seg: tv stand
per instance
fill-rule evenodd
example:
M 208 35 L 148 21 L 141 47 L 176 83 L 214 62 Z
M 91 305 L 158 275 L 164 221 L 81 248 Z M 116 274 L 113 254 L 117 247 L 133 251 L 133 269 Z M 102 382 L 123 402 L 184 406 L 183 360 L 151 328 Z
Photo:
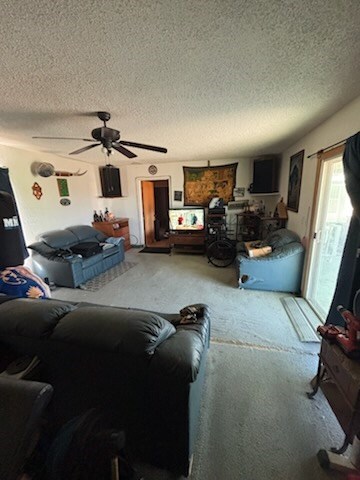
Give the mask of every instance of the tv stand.
M 188 231 L 184 232 L 178 231 L 171 231 L 169 237 L 169 242 L 170 248 L 174 248 L 185 253 L 205 253 L 205 229 L 201 231 Z

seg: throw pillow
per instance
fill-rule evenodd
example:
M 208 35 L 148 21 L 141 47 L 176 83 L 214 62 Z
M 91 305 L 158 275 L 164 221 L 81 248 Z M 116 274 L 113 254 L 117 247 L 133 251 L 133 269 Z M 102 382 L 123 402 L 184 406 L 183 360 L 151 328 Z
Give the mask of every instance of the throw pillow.
M 271 253 L 272 251 L 272 247 L 268 245 L 262 245 L 262 242 L 245 242 L 245 246 L 247 251 L 248 256 L 251 258 L 256 257 L 260 257 L 265 256 Z

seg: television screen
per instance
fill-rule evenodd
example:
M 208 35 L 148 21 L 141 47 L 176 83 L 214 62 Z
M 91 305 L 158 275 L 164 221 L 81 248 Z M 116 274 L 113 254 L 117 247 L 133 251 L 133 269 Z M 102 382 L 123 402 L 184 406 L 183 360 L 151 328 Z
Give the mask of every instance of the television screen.
M 170 230 L 183 231 L 204 230 L 205 217 L 204 208 L 188 208 L 186 209 L 170 209 L 169 214 Z

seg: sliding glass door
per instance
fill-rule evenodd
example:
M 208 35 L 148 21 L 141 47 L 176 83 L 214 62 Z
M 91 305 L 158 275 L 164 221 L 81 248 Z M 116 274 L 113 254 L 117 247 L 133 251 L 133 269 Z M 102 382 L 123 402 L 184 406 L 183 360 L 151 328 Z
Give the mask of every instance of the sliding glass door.
M 319 199 L 317 207 L 314 240 L 311 258 L 308 288 L 306 297 L 321 318 L 325 321 L 334 293 L 341 259 L 352 213 L 352 207 L 345 186 L 342 160 L 340 156 L 323 162 L 320 179 Z

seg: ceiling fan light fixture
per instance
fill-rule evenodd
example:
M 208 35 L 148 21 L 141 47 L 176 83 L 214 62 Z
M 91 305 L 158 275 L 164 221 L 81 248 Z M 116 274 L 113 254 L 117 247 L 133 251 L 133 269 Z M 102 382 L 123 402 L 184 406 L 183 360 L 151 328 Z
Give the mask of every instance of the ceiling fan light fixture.
M 161 153 L 168 153 L 166 148 L 129 141 L 120 140 L 120 131 L 107 127 L 106 123 L 111 117 L 109 112 L 97 112 L 98 118 L 103 121 L 104 125 L 103 127 L 93 129 L 91 132 L 92 139 L 85 138 L 79 139 L 88 142 L 92 144 L 69 153 L 69 155 L 74 155 L 86 152 L 95 147 L 102 145 L 101 150 L 107 157 L 114 154 L 115 150 L 129 158 L 134 158 L 138 156 L 125 147 L 131 147 L 144 149 Z M 35 138 L 66 140 L 75 140 L 75 138 L 63 137 L 32 137 Z

